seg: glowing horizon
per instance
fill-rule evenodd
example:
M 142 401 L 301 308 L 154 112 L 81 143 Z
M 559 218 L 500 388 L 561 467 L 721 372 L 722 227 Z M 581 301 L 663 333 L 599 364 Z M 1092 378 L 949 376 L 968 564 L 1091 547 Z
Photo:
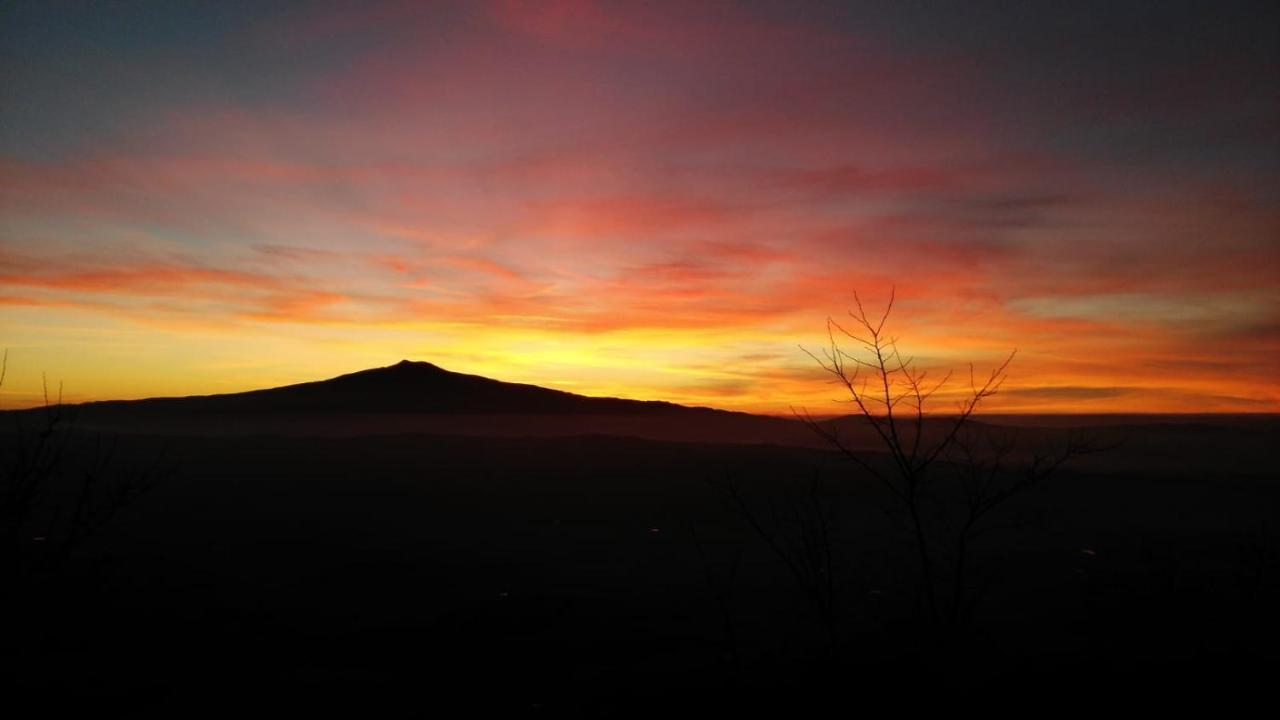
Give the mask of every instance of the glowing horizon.
M 991 366 L 1017 348 L 1008 383 L 987 412 L 1280 412 L 1280 72 L 1264 26 L 1244 8 L 1170 12 L 1159 24 L 1134 9 L 1091 14 L 1053 5 L 979 24 L 962 11 L 927 19 L 895 6 L 576 2 L 364 3 L 318 9 L 230 2 L 202 8 L 104 6 L 74 14 L 34 3 L 1 10 L 0 139 L 0 346 L 11 349 L 0 409 L 39 404 L 42 372 L 73 401 L 240 391 L 317 380 L 410 358 L 462 372 L 576 392 L 770 413 L 838 411 L 838 392 L 800 349 L 825 341 L 825 317 L 845 312 L 856 288 L 872 307 L 898 289 L 893 324 L 905 350 L 930 367 Z

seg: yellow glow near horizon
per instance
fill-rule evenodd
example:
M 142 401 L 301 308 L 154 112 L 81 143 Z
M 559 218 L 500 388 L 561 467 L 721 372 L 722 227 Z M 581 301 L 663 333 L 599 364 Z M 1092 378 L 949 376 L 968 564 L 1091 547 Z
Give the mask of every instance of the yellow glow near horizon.
M 841 392 L 796 345 L 819 347 L 820 334 L 788 330 L 623 329 L 588 334 L 562 333 L 533 328 L 494 328 L 452 324 L 398 323 L 391 326 L 304 327 L 286 334 L 270 326 L 235 329 L 154 329 L 124 321 L 99 318 L 97 327 L 74 321 L 79 314 L 51 315 L 33 311 L 27 324 L 12 323 L 8 378 L 0 395 L 2 408 L 27 407 L 42 403 L 41 375 L 48 378 L 53 393 L 61 382 L 67 402 L 233 392 L 317 380 L 405 359 L 429 361 L 450 370 L 590 395 L 673 402 L 787 416 L 795 406 L 820 414 L 843 412 Z M 1118 362 L 1109 372 L 1076 368 L 1067 390 L 1053 358 L 1023 350 L 1012 367 L 1006 392 L 988 402 L 988 412 L 1212 412 L 1275 411 L 1275 400 L 1248 405 L 1221 399 L 1252 389 L 1250 380 L 1209 382 L 1201 376 L 1145 378 Z M 973 357 L 981 369 L 1000 359 L 981 344 L 917 346 L 917 355 L 938 366 L 968 371 L 963 358 Z M 951 405 L 943 394 L 934 405 L 935 412 L 947 412 Z

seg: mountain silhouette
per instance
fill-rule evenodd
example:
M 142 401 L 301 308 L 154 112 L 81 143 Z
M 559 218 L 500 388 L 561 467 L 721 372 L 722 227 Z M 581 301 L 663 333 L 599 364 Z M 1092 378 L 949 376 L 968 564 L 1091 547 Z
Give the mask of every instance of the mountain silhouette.
M 814 444 L 814 436 L 794 420 L 671 403 L 590 396 L 449 371 L 431 363 L 405 360 L 390 366 L 359 371 L 324 380 L 272 388 L 225 394 L 92 402 L 60 408 L 80 429 L 130 433 L 184 435 L 271 435 L 348 436 L 400 434 L 511 436 L 609 435 L 688 442 Z M 16 414 L 35 418 L 46 409 L 34 408 Z
M 666 402 L 629 400 L 603 397 L 591 397 L 525 384 L 505 382 L 479 376 L 449 371 L 431 363 L 403 360 L 394 365 L 355 372 L 324 380 L 267 389 L 227 394 L 87 403 L 80 407 L 86 410 L 128 409 L 134 411 L 161 410 L 209 413 L 382 413 L 567 415 L 580 414 L 647 414 L 696 411 L 714 412 L 705 408 L 690 408 Z
M 90 402 L 61 408 L 79 429 L 115 432 L 178 435 L 232 435 L 353 436 L 407 434 L 521 437 L 608 435 L 670 441 L 829 447 L 827 443 L 794 419 L 653 401 L 590 396 L 450 371 L 428 362 L 403 360 L 393 365 L 359 371 L 327 379 L 273 388 L 225 394 Z M 849 416 L 822 421 L 831 430 L 836 424 L 847 447 L 880 451 L 876 435 L 861 417 Z M 926 421 L 930 433 L 946 432 L 952 420 L 941 415 Z M 9 412 L 39 424 L 43 408 Z M 1009 424 L 1026 425 L 1025 417 Z

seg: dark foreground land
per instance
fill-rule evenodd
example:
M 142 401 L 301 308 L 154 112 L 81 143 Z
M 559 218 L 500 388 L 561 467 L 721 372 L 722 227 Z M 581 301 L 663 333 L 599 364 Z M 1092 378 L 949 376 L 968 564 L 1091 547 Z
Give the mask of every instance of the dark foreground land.
M 654 714 L 689 708 L 711 713 L 831 707 L 847 714 L 887 707 L 942 710 L 1046 707 L 1126 699 L 1141 707 L 1205 700 L 1220 711 L 1271 695 L 1280 652 L 1280 489 L 1273 459 L 1277 418 L 1209 418 L 1174 423 L 1148 417 L 1108 423 L 1104 435 L 1124 443 L 1083 459 L 1011 502 L 1002 522 L 974 547 L 971 583 L 978 601 L 970 620 L 939 629 L 921 620 L 911 539 L 885 514 L 886 499 L 871 481 L 832 451 L 775 444 L 684 443 L 601 435 L 524 438 L 413 434 L 334 437 L 73 432 L 64 468 L 6 570 L 3 693 L 10 706 L 110 713 L 337 709 L 419 716 L 455 707 L 549 713 Z M 159 468 L 156 483 L 61 558 L 45 549 L 59 539 L 31 529 L 75 510 L 77 468 L 102 459 L 113 446 L 107 465 L 120 477 L 140 468 Z M 834 613 L 826 622 L 812 593 L 774 549 L 803 556 L 815 507 L 830 524 L 829 558 L 818 563 Z M 1027 429 L 1030 441 L 1047 442 L 1062 428 Z M 0 440 L 8 458 L 20 440 L 10 433 Z

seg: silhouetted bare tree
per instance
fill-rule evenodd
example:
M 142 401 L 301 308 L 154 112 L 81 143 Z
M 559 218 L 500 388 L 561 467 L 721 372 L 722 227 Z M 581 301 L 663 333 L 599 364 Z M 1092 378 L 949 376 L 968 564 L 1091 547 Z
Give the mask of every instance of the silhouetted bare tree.
M 855 450 L 841 435 L 839 422 L 822 422 L 805 411 L 795 411 L 798 418 L 885 490 L 911 538 L 919 565 L 919 600 L 932 627 L 958 623 L 972 606 L 968 585 L 969 555 L 975 539 L 1002 526 L 994 519 L 998 510 L 1014 497 L 1042 482 L 1074 457 L 1096 448 L 1086 437 L 1072 435 L 1059 449 L 1018 452 L 1014 433 L 995 433 L 974 427 L 971 421 L 978 408 L 1001 389 L 1016 350 L 985 374 L 978 374 L 970 364 L 968 385 L 954 411 L 938 423 L 927 422 L 932 398 L 953 379 L 951 371 L 936 379 L 900 351 L 897 338 L 885 330 L 896 299 L 892 294 L 882 315 L 870 316 L 857 293 L 846 323 L 827 318 L 828 344 L 820 354 L 801 348 L 835 379 L 860 418 L 870 427 L 887 461 Z M 854 350 L 846 350 L 842 343 L 852 343 Z
M 46 383 L 43 410 L 36 425 L 29 422 L 35 413 L 12 412 L 14 426 L 3 444 L 8 452 L 0 466 L 0 557 L 4 574 L 18 585 L 58 568 L 68 555 L 112 519 L 123 508 L 152 486 L 161 474 L 159 463 L 142 468 L 117 461 L 115 440 L 77 435 L 63 405 L 61 387 L 55 400 L 50 399 Z M 0 361 L 0 389 L 7 374 L 8 351 Z

